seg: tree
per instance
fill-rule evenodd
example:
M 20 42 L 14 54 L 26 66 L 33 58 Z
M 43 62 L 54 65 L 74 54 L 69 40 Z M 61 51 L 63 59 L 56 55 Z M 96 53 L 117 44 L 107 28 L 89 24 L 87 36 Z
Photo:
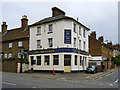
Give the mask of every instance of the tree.
M 118 65 L 119 67 L 120 65 L 120 55 L 117 56 L 113 58 L 114 63 Z

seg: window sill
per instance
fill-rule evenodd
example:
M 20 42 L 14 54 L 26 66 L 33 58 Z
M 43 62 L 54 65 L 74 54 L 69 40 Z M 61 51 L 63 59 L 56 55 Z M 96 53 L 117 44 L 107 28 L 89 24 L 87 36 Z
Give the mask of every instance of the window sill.
M 52 33 L 54 32 L 48 32 L 48 34 Z
M 36 34 L 37 36 L 42 34 Z

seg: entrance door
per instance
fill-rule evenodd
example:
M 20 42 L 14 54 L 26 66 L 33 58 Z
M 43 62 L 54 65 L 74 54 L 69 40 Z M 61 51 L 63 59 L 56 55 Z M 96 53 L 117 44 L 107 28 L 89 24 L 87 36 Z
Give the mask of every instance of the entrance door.
M 71 72 L 71 55 L 64 55 L 64 72 Z
M 85 68 L 85 63 L 84 62 L 85 58 L 83 57 L 82 63 L 83 71 Z

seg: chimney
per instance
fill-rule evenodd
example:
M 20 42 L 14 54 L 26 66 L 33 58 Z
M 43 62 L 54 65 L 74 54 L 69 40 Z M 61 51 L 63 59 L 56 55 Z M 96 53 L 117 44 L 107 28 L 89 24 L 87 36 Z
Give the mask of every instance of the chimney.
M 103 43 L 104 40 L 102 35 L 101 37 L 98 38 L 99 41 Z
M 28 20 L 26 15 L 25 15 L 23 16 L 22 17 L 21 22 L 21 26 L 22 28 L 26 28 L 28 25 Z
M 112 41 L 111 41 L 106 44 L 112 46 Z
M 52 17 L 55 17 L 61 15 L 65 16 L 66 13 L 60 9 L 56 7 L 53 7 L 52 10 Z
M 6 22 L 2 22 L 4 23 L 1 25 L 2 32 L 2 36 L 6 31 L 7 33 L 7 27 Z
M 91 33 L 90 35 L 96 39 L 96 31 L 92 32 Z

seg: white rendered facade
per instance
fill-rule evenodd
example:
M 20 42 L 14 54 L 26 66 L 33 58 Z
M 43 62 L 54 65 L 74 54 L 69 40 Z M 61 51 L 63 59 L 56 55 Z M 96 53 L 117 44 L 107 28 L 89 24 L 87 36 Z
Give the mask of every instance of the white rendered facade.
M 63 19 L 61 20 L 53 21 L 51 22 L 39 25 L 33 26 L 30 27 L 30 31 L 29 48 L 29 67 L 30 67 L 29 69 L 33 68 L 33 70 L 48 70 L 50 71 L 54 69 L 56 71 L 70 72 L 75 71 L 86 70 L 86 69 L 88 66 L 89 57 L 88 48 L 88 29 L 83 26 L 77 22 L 73 20 L 67 19 Z M 65 41 L 64 37 L 65 39 L 64 31 L 66 30 L 71 30 L 71 43 L 69 44 L 65 44 L 64 39 Z M 69 66 L 65 66 L 65 55 L 69 55 L 71 56 L 70 60 L 70 64 Z M 58 65 L 53 65 L 53 61 L 54 55 L 58 55 L 59 57 L 58 61 Z M 49 56 L 49 65 L 46 65 L 45 60 L 45 56 Z M 37 65 L 37 56 L 40 56 L 41 60 L 41 61 L 40 65 Z M 47 40 L 51 38 L 52 38 L 52 47 L 49 47 L 49 40 Z M 31 56 L 33 56 L 35 58 L 33 59 L 35 63 L 32 66 L 31 63 Z M 52 33 L 49 33 L 49 25 L 52 25 Z M 37 47 L 37 40 L 41 41 L 40 42 L 40 48 Z M 38 27 L 40 27 L 41 31 L 38 35 L 37 32 L 38 34 L 37 30 Z M 76 26 L 76 32 L 74 32 L 74 26 Z M 81 26 L 81 30 L 80 32 L 79 30 Z M 77 51 L 80 50 L 79 52 Z M 74 59 L 77 58 L 76 60 Z M 84 35 L 85 34 L 85 38 Z M 80 43 L 81 41 L 81 45 Z M 70 53 L 69 51 L 70 49 Z M 85 33 L 84 32 L 85 30 Z M 81 32 L 81 35 L 80 33 Z

